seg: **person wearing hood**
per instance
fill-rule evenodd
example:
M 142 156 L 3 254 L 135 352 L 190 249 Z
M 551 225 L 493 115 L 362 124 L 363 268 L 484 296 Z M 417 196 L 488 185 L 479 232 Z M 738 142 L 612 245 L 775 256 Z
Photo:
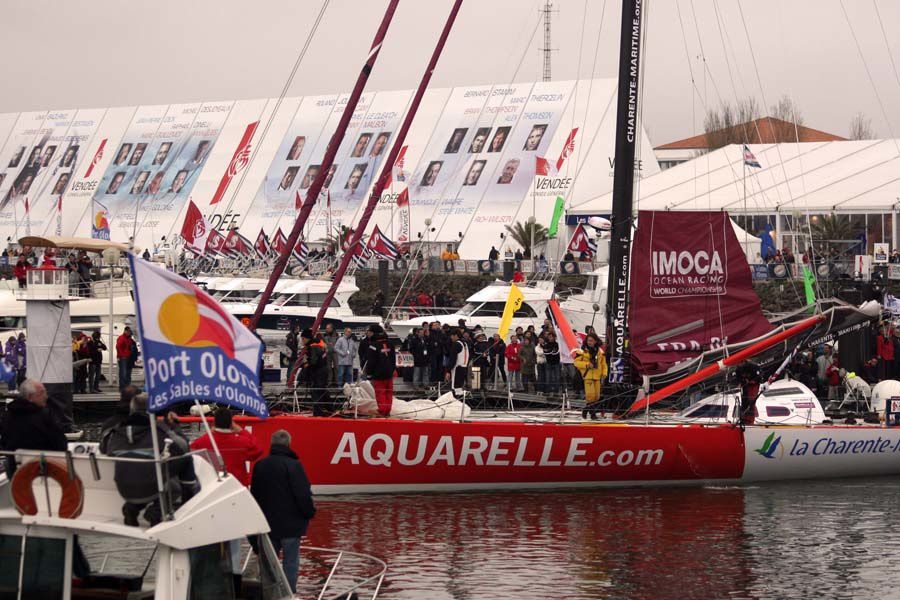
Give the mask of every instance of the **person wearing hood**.
M 586 336 L 585 345 L 575 359 L 574 363 L 584 382 L 586 404 L 581 416 L 585 419 L 590 415 L 591 420 L 596 419 L 596 414 L 599 409 L 599 404 L 602 393 L 602 383 L 608 372 L 606 360 L 598 337 L 593 333 Z
M 67 447 L 67 440 L 62 427 L 52 416 L 47 408 L 48 395 L 42 383 L 27 378 L 20 386 L 20 396 L 16 398 L 7 406 L 5 418 L 0 426 L 0 446 L 5 451 L 15 451 L 20 449 L 58 451 L 65 451 Z M 6 456 L 6 474 L 11 478 L 17 467 L 14 456 Z
M 382 416 L 390 416 L 393 400 L 393 378 L 396 365 L 395 351 L 381 325 L 373 324 L 368 328 L 372 335 L 365 343 L 366 349 L 364 368 L 367 378 L 371 380 L 374 388 L 379 412 Z
M 258 462 L 253 469 L 250 490 L 263 513 L 270 527 L 269 537 L 276 552 L 283 551 L 282 567 L 292 591 L 296 593 L 296 586 L 299 569 L 300 541 L 307 531 L 309 522 L 316 514 L 310 483 L 297 454 L 290 448 L 291 436 L 286 430 L 278 430 L 272 434 L 269 455 Z
M 16 388 L 18 376 L 18 370 L 16 352 L 16 336 L 10 336 L 7 341 L 3 350 L 4 354 L 3 359 L 6 365 L 13 373 L 8 382 L 9 391 L 14 391 Z
M 106 431 L 100 441 L 100 452 L 109 456 L 145 459 L 141 461 L 117 461 L 114 468 L 114 478 L 117 489 L 125 502 L 122 509 L 125 526 L 139 526 L 138 518 L 143 510 L 145 519 L 153 526 L 159 523 L 163 517 L 157 485 L 156 469 L 153 461 L 154 449 L 151 426 L 156 427 L 158 445 L 156 450 L 161 457 L 166 453 L 173 458 L 189 453 L 188 441 L 166 423 L 158 421 L 154 415 L 148 413 L 147 396 L 138 394 L 131 398 L 129 416 Z M 180 498 L 181 504 L 192 498 L 199 488 L 191 456 L 167 462 L 168 472 L 168 497 L 173 500 Z M 174 413 L 169 413 L 168 420 L 170 424 L 175 424 Z
M 17 374 L 16 383 L 21 384 L 26 379 L 27 365 L 27 347 L 26 338 L 24 333 L 19 333 L 15 346 L 15 361 Z

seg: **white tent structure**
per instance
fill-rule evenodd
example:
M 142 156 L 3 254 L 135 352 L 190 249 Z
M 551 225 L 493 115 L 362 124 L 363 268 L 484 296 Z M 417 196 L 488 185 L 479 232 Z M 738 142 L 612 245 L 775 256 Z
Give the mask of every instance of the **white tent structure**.
M 900 208 L 900 139 L 767 144 L 751 145 L 750 149 L 760 164 L 759 168 L 744 165 L 741 145 L 730 145 L 642 179 L 636 189 L 635 210 L 725 210 L 734 215 L 758 216 L 747 229 L 755 235 L 765 222 L 771 222 L 776 230 L 776 243 L 781 247 L 784 233 L 804 230 L 807 215 L 813 220 L 824 214 L 845 215 L 859 225 L 865 224 L 869 242 L 889 242 L 897 246 L 897 213 Z M 608 215 L 611 207 L 611 193 L 572 205 L 569 215 Z

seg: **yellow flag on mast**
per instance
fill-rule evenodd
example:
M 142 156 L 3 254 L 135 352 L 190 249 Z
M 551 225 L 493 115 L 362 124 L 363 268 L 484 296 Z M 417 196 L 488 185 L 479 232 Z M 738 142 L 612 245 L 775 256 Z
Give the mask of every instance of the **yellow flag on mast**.
M 512 282 L 499 326 L 498 332 L 504 342 L 508 341 L 508 336 L 509 330 L 513 316 L 521 307 L 524 301 L 524 297 L 520 289 Z

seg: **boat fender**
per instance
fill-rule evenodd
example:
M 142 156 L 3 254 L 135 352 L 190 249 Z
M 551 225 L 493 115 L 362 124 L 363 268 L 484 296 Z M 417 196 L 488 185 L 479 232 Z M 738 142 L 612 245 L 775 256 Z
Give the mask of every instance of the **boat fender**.
M 74 472 L 71 477 L 69 471 L 64 464 L 54 460 L 40 459 L 23 464 L 16 470 L 11 483 L 11 494 L 14 505 L 21 515 L 36 515 L 38 507 L 32 487 L 36 477 L 48 477 L 54 480 L 62 489 L 62 496 L 57 511 L 57 516 L 62 518 L 73 519 L 81 515 L 83 509 L 84 493 L 84 487 L 80 478 Z

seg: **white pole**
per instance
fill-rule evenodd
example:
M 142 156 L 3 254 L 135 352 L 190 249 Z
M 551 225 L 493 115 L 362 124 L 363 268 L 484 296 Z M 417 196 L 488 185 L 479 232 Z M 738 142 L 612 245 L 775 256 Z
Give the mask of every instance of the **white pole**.
M 114 365 L 116 358 L 115 352 L 114 331 L 113 317 L 114 311 L 113 290 L 114 270 L 112 262 L 109 263 L 109 278 L 108 282 L 109 302 L 109 320 L 108 345 L 107 350 L 109 358 L 109 364 L 108 371 L 110 384 L 113 384 L 114 372 Z
M 165 491 L 163 479 L 157 427 L 156 416 L 154 413 L 148 412 L 148 417 L 150 426 L 154 457 L 154 462 L 157 481 L 157 490 L 159 495 L 161 511 L 164 520 L 170 520 L 170 514 L 168 508 L 168 503 L 165 495 Z
M 210 441 L 219 464 L 220 469 L 216 469 L 218 478 L 221 478 L 221 475 L 227 473 L 225 469 L 224 461 L 212 432 L 209 426 L 209 424 L 202 410 L 202 406 L 197 399 L 194 399 L 194 403 L 197 408 L 200 418 L 206 433 L 210 439 Z

